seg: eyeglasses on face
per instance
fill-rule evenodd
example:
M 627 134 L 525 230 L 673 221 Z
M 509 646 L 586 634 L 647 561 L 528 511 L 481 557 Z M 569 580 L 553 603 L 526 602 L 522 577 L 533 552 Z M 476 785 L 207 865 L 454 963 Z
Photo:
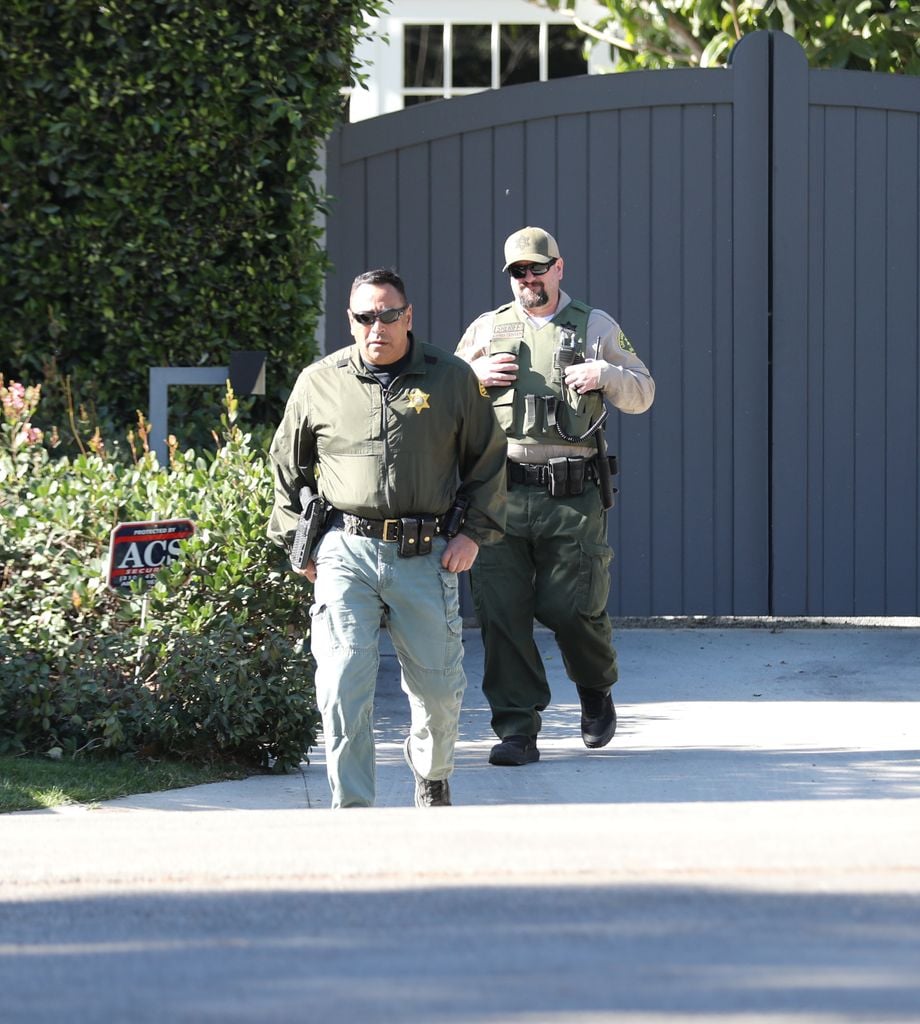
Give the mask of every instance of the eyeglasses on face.
M 371 311 L 367 312 L 358 312 L 350 311 L 353 318 L 357 323 L 363 326 L 370 326 L 377 320 L 385 324 L 391 324 L 399 320 L 403 315 L 408 307 L 404 306 L 399 308 L 389 308 L 376 312 Z
M 552 258 L 547 263 L 524 263 L 510 265 L 507 272 L 516 279 L 523 279 L 529 272 L 536 276 L 544 276 L 556 262 L 556 258 Z

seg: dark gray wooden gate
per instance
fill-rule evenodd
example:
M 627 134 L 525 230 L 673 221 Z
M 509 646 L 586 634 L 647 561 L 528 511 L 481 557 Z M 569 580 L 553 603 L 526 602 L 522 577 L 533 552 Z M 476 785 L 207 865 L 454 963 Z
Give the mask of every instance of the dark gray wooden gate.
M 469 320 L 510 296 L 499 258 L 504 237 L 526 223 L 554 232 L 566 259 L 565 289 L 616 316 L 656 377 L 657 402 L 646 416 L 613 416 L 607 444 L 621 456 L 620 500 L 610 519 L 610 540 L 617 554 L 610 607 L 612 615 L 915 615 L 920 612 L 918 284 L 920 80 L 881 75 L 810 70 L 798 44 L 781 34 L 758 33 L 741 41 L 729 69 L 630 73 L 525 85 L 419 107 L 340 128 L 327 147 L 330 212 L 327 349 L 349 342 L 343 315 L 352 276 L 371 265 L 397 266 L 415 306 L 417 335 L 452 350 Z

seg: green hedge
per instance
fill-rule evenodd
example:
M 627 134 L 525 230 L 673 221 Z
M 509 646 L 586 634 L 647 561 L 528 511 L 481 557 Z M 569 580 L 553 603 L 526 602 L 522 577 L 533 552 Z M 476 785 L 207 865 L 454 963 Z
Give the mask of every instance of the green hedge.
M 132 420 L 136 408 L 145 408 L 148 366 L 226 364 L 231 350 L 260 349 L 269 354 L 269 387 L 277 398 L 312 355 L 326 261 L 314 216 L 325 202 L 314 181 L 320 146 L 344 109 L 340 89 L 356 80 L 352 49 L 366 13 L 378 8 L 378 0 L 225 0 L 203 3 L 184 0 L 3 0 L 0 13 L 0 348 L 5 371 L 28 384 L 69 377 L 78 401 L 109 430 Z M 46 423 L 61 423 L 67 402 L 46 387 Z
M 295 766 L 314 743 L 318 720 L 307 648 L 309 586 L 288 569 L 285 557 L 264 538 L 273 490 L 264 445 L 240 430 L 236 402 L 229 389 L 217 447 L 213 451 L 173 450 L 169 468 L 161 468 L 146 447 L 144 423 L 135 434 L 136 460 L 114 458 L 105 445 L 77 457 L 51 459 L 31 423 L 39 395 L 0 378 L 3 418 L 0 440 L 0 753 L 61 751 L 182 756 L 200 761 L 233 759 L 254 765 Z M 197 533 L 183 544 L 181 557 L 160 571 L 143 607 L 142 589 L 119 596 L 107 586 L 109 536 L 117 522 L 191 518 Z

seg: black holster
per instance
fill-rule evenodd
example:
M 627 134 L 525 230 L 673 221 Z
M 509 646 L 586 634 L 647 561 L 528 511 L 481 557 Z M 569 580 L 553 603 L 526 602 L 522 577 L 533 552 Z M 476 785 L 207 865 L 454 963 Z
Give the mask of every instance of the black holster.
M 307 566 L 317 543 L 324 532 L 331 507 L 322 497 L 313 493 L 309 486 L 300 489 L 300 498 L 302 511 L 298 521 L 290 556 L 291 567 L 297 571 L 301 571 Z

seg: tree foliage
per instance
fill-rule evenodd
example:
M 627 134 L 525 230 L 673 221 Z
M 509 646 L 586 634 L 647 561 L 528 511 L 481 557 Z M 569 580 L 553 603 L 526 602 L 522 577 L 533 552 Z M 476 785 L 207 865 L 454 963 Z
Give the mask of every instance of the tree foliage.
M 607 40 L 617 48 L 617 70 L 718 66 L 726 63 L 731 50 L 743 35 L 759 30 L 782 30 L 800 42 L 811 66 L 920 74 L 920 7 L 912 0 L 600 0 L 610 13 L 593 25 L 576 22 L 590 38 Z M 570 0 L 530 0 L 540 6 L 568 12 L 575 20 Z
M 216 0 L 207 3 L 173 0 L 4 0 L 0 10 L 0 360 L 6 372 L 30 385 L 40 381 L 46 368 L 76 381 L 75 390 L 120 428 L 146 403 L 147 369 L 157 365 L 225 365 L 231 350 L 254 349 L 268 352 L 270 378 L 280 390 L 311 357 L 326 265 L 316 215 L 325 202 L 315 180 L 320 148 L 342 109 L 341 88 L 356 81 L 353 47 L 366 13 L 376 10 L 379 0 Z

